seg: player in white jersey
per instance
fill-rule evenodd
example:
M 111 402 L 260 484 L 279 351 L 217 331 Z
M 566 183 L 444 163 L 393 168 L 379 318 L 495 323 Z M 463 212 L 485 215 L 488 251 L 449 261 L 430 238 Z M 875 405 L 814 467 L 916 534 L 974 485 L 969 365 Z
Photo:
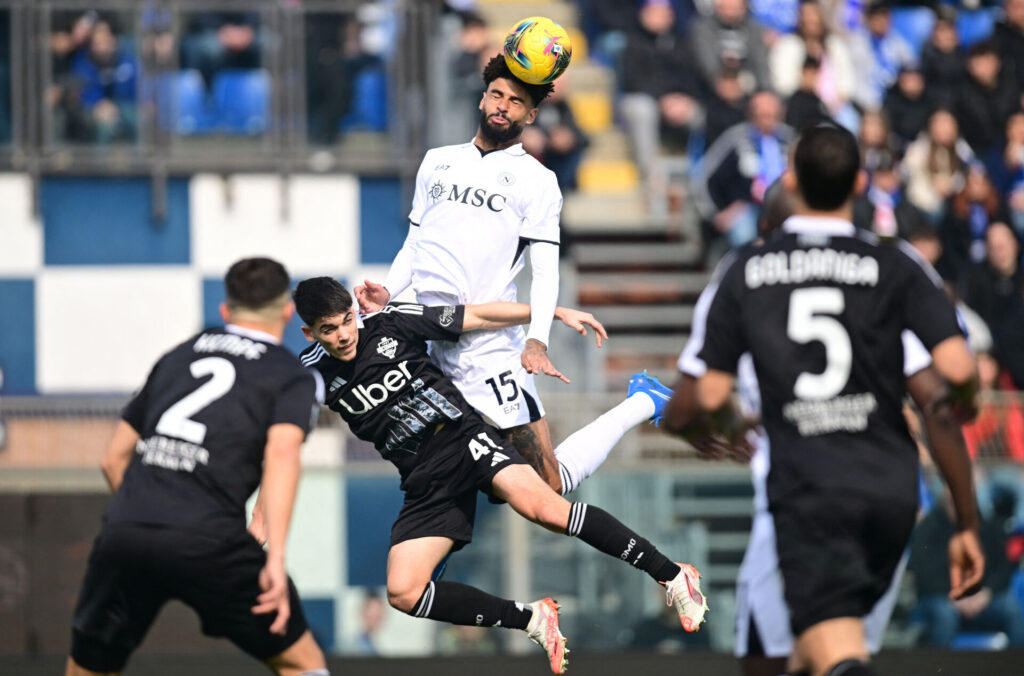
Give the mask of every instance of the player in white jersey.
M 428 150 L 418 171 L 407 238 L 382 285 L 368 281 L 354 290 L 362 312 L 375 311 L 411 285 L 419 303 L 427 305 L 456 305 L 517 300 L 515 278 L 525 265 L 525 250 L 529 247 L 532 276 L 530 299 L 533 318 L 526 333 L 519 327 L 464 335 L 456 344 L 432 343 L 431 357 L 475 408 L 498 427 L 555 490 L 566 494 L 595 470 L 626 431 L 644 420 L 657 418 L 671 391 L 644 373 L 634 376 L 626 400 L 553 449 L 544 410 L 534 384 L 534 375 L 543 373 L 567 381 L 546 356 L 549 332 L 558 292 L 559 217 L 563 200 L 554 174 L 525 152 L 519 140 L 524 127 L 535 119 L 540 102 L 551 92 L 552 85 L 528 85 L 513 77 L 499 54 L 484 67 L 480 123 L 474 139 L 467 143 Z

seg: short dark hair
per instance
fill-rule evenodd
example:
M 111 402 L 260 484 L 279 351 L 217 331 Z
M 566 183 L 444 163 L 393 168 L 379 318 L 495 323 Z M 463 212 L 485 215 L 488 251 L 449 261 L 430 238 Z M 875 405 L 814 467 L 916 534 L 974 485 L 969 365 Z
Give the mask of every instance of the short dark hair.
M 800 193 L 807 206 L 813 209 L 827 211 L 839 208 L 851 197 L 861 165 L 860 152 L 856 139 L 848 130 L 833 124 L 820 124 L 804 130 L 797 142 L 793 162 Z
M 969 48 L 967 52 L 967 59 L 975 58 L 979 56 L 995 55 L 999 54 L 995 40 L 991 38 L 976 43 Z
M 297 286 L 293 294 L 297 313 L 306 325 L 312 327 L 317 321 L 326 317 L 331 317 L 348 312 L 352 307 L 353 303 L 351 294 L 341 283 L 330 277 L 322 276 L 303 280 Z
M 270 258 L 255 257 L 238 260 L 230 267 L 224 279 L 227 305 L 232 309 L 261 310 L 273 304 L 287 294 L 290 286 L 290 280 L 286 269 L 282 264 Z
M 555 88 L 552 83 L 534 85 L 524 82 L 515 76 L 507 66 L 503 55 L 499 53 L 490 59 L 483 70 L 482 77 L 486 88 L 495 80 L 501 78 L 511 80 L 518 83 L 525 88 L 533 103 L 533 107 L 537 107 Z

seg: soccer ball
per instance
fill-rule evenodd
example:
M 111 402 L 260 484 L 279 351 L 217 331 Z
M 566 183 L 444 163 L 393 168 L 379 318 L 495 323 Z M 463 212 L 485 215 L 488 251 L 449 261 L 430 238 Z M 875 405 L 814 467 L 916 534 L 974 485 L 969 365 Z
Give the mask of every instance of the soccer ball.
M 539 16 L 524 19 L 518 22 L 505 37 L 503 47 L 503 56 L 512 74 L 519 79 L 529 84 L 547 84 L 558 78 L 571 63 L 572 48 L 568 35 L 562 26 L 548 18 Z

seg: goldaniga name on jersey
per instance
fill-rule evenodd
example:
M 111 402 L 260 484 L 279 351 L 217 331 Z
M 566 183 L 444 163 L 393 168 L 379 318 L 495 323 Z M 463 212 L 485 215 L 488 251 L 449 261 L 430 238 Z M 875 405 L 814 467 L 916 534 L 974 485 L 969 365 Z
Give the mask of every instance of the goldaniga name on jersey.
M 874 257 L 839 251 L 829 248 L 812 248 L 773 252 L 752 256 L 745 265 L 745 283 L 748 288 L 755 289 L 765 285 L 802 283 L 806 281 L 825 280 L 850 285 L 876 286 L 879 278 L 879 263 Z
M 197 338 L 193 345 L 193 351 L 200 353 L 220 352 L 243 357 L 248 360 L 254 360 L 258 359 L 267 352 L 267 345 L 263 343 L 238 335 L 223 333 L 204 334 Z
M 396 368 L 385 373 L 380 383 L 375 383 L 368 385 L 359 384 L 352 388 L 346 395 L 350 394 L 356 399 L 355 406 L 351 405 L 342 397 L 338 399 L 338 403 L 346 409 L 351 415 L 362 415 L 372 410 L 380 404 L 386 401 L 391 393 L 399 391 L 408 383 L 411 376 L 407 366 L 408 359 L 398 364 Z

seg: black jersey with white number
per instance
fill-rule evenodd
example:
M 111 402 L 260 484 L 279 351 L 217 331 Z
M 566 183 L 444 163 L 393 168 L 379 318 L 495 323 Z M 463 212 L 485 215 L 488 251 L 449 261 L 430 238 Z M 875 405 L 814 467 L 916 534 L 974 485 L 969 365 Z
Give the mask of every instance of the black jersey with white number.
M 806 484 L 887 494 L 915 494 L 917 453 L 901 414 L 905 387 L 901 331 L 910 329 L 929 350 L 941 341 L 960 333 L 954 310 L 937 283 L 934 272 L 904 244 L 880 244 L 870 233 L 858 233 L 848 221 L 794 216 L 785 222 L 782 233 L 764 246 L 740 253 L 723 273 L 708 314 L 704 344 L 700 354 L 708 368 L 735 373 L 740 354 L 751 352 L 760 385 L 764 422 L 773 452 L 768 484 L 769 501 Z
M 245 526 L 245 502 L 259 485 L 268 428 L 278 423 L 291 423 L 309 433 L 315 404 L 315 374 L 302 366 L 294 355 L 262 333 L 231 326 L 226 329 L 207 330 L 171 350 L 157 362 L 140 392 L 127 405 L 121 417 L 142 436 L 136 451 L 107 512 L 107 520 L 161 524 L 207 530 L 220 527 L 236 528 Z
M 326 404 L 341 415 L 357 438 L 372 442 L 383 457 L 393 462 L 404 477 L 417 463 L 419 450 L 426 438 L 434 433 L 438 424 L 459 419 L 473 410 L 453 384 L 430 360 L 427 350 L 427 340 L 457 340 L 462 332 L 464 306 L 427 306 L 403 303 L 387 305 L 379 312 L 365 316 L 359 332 L 356 355 L 350 362 L 332 358 L 318 343 L 304 350 L 300 357 L 303 364 L 317 369 L 323 377 L 326 388 Z

